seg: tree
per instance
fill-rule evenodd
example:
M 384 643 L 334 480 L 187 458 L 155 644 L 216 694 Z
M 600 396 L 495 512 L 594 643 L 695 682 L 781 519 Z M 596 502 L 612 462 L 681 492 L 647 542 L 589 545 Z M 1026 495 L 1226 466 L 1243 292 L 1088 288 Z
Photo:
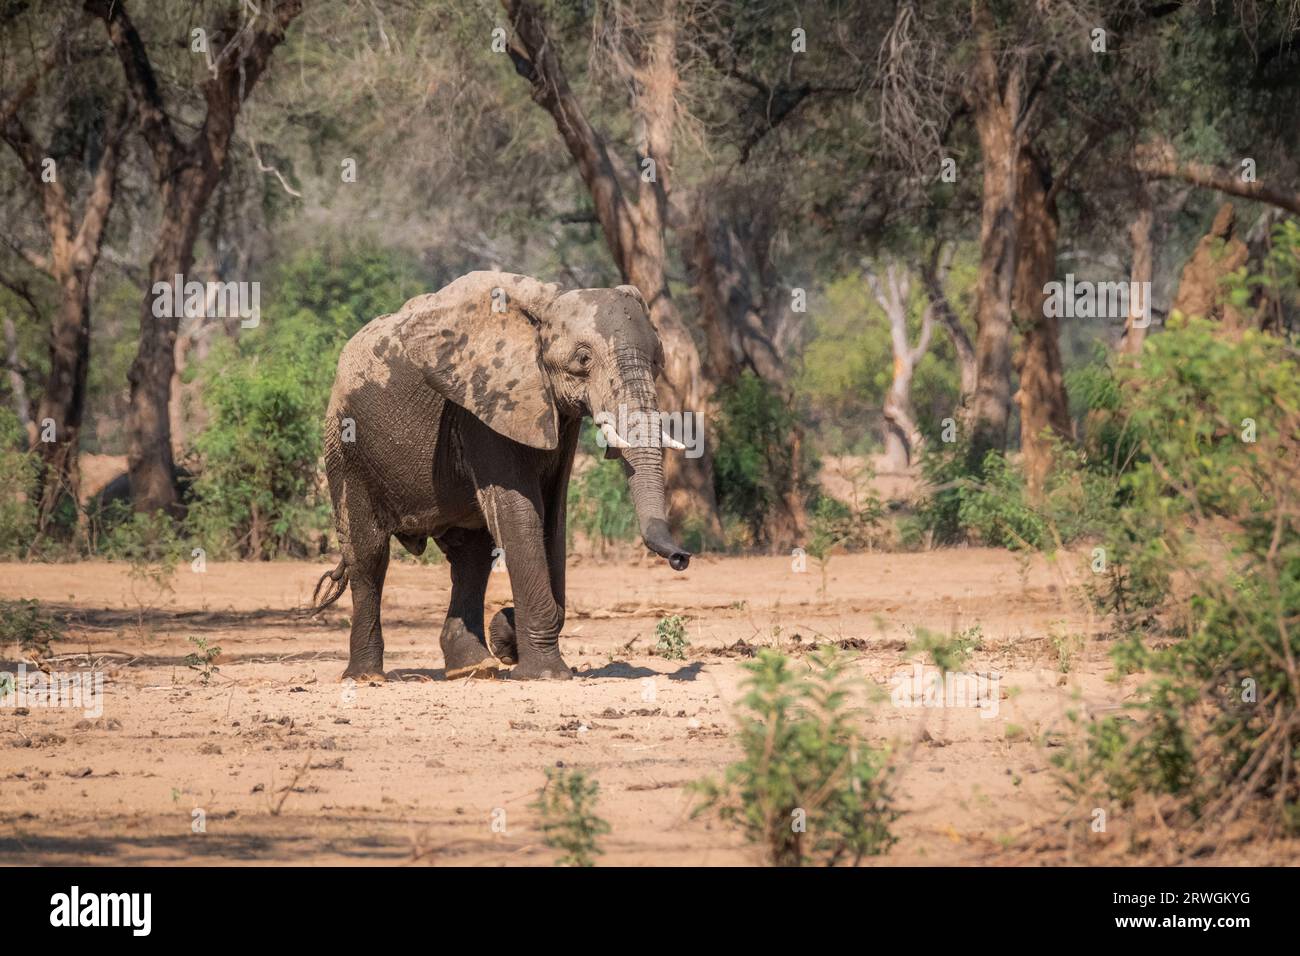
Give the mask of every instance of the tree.
M 74 55 L 62 33 L 54 39 L 27 80 L 0 104 L 0 135 L 21 164 L 40 207 L 49 247 L 43 254 L 10 240 L 31 267 L 55 282 L 58 297 L 49 332 L 49 370 L 36 412 L 36 450 L 38 454 L 37 533 L 50 532 L 59 504 L 70 500 L 75 515 L 79 485 L 78 452 L 86 396 L 91 330 L 91 284 L 115 195 L 123 137 L 128 125 L 128 102 L 124 97 L 116 107 L 102 103 L 113 94 L 104 94 L 101 100 L 107 119 L 91 122 L 92 131 L 82 144 L 89 175 L 80 198 L 70 191 L 77 181 L 75 155 L 56 157 L 49 138 L 22 116 L 24 106 L 38 94 L 42 77 L 54 66 L 71 67 Z M 43 112 L 55 111 L 52 125 L 55 134 L 84 122 L 88 99 L 64 95 Z M 63 522 L 65 533 L 75 526 L 75 519 Z
M 225 37 L 226 43 L 214 57 L 202 87 L 203 111 L 195 133 L 187 139 L 178 133 L 167 108 L 148 49 L 127 13 L 125 0 L 86 0 L 86 10 L 101 19 L 120 62 L 136 108 L 139 130 L 151 154 L 160 199 L 161 215 L 142 306 L 139 349 L 130 371 L 131 401 L 128 423 L 128 467 L 134 509 L 139 512 L 174 511 L 177 505 L 169 410 L 179 316 L 154 317 L 155 288 L 189 272 L 203 213 L 223 173 L 240 110 L 302 7 L 302 0 L 279 0 L 273 10 L 257 12 L 237 26 L 230 10 L 208 34 L 214 44 Z
M 666 366 L 659 386 L 660 407 L 705 415 L 711 406 L 709 390 L 704 380 L 699 353 L 673 301 L 667 284 L 665 232 L 669 198 L 675 113 L 677 20 L 676 0 L 657 0 L 637 26 L 638 42 L 623 50 L 623 68 L 631 88 L 639 167 L 633 197 L 623 188 L 604 139 L 592 126 L 570 86 L 556 45 L 538 8 L 527 0 L 502 0 L 512 28 L 508 50 L 517 72 L 531 84 L 533 100 L 550 114 L 588 190 L 607 245 L 624 280 L 641 290 L 663 345 Z M 665 458 L 665 480 L 669 511 L 675 522 L 692 515 L 716 535 L 720 530 L 712 474 L 712 455 L 706 444 L 705 453 L 695 461 L 671 454 Z
M 1072 426 L 1061 355 L 1059 322 L 1054 312 L 1045 308 L 1045 287 L 1055 277 L 1057 236 L 1059 223 L 1046 161 L 1039 151 L 1023 146 L 1018 159 L 1017 245 L 1014 308 L 1022 335 L 1014 360 L 1020 386 L 1015 398 L 1020 410 L 1022 464 L 1030 496 L 1041 494 L 1053 464 L 1053 440 L 1072 440 Z
M 916 366 L 928 351 L 935 324 L 935 308 L 932 302 L 924 309 L 918 341 L 913 345 L 908 341 L 908 318 L 911 283 L 904 269 L 895 262 L 887 264 L 884 283 L 874 272 L 868 272 L 866 278 L 873 295 L 889 322 L 893 362 L 893 378 L 883 406 L 883 416 L 885 423 L 885 458 L 889 471 L 902 472 L 917 459 L 924 438 L 915 422 L 912 408 L 911 385 Z

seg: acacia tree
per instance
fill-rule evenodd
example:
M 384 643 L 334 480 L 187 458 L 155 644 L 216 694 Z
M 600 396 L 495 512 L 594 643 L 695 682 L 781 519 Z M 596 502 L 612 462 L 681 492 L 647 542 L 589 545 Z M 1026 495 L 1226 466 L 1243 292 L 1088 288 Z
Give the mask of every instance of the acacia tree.
M 671 182 L 677 72 L 677 0 L 657 0 L 637 19 L 635 39 L 615 38 L 621 67 L 630 86 L 639 165 L 631 195 L 620 180 L 604 138 L 593 128 L 569 83 L 558 48 L 539 9 L 527 0 L 502 0 L 512 28 L 508 51 L 517 72 L 531 84 L 533 100 L 551 116 L 589 193 L 603 236 L 624 281 L 641 290 L 663 345 L 666 366 L 659 387 L 661 407 L 703 414 L 711 407 L 710 393 L 703 377 L 699 352 L 671 297 L 667 280 L 667 251 L 665 239 Z M 669 510 L 675 522 L 692 515 L 716 535 L 720 529 L 712 475 L 712 456 L 706 444 L 703 456 L 695 460 L 668 454 L 664 467 Z
M 126 98 L 111 106 L 112 93 L 100 94 L 101 121 L 90 121 L 91 131 L 79 145 L 87 166 L 87 179 L 77 196 L 77 154 L 55 156 L 50 144 L 55 135 L 82 122 L 89 99 L 64 93 L 37 103 L 46 120 L 38 126 L 24 116 L 25 107 L 38 96 L 43 78 L 54 66 L 70 67 L 76 54 L 66 41 L 69 36 L 60 30 L 23 83 L 0 103 L 0 136 L 12 151 L 27 176 L 32 194 L 40 208 L 47 239 L 47 251 L 38 252 L 10 237 L 9 242 L 33 268 L 54 282 L 58 294 L 49 329 L 49 369 L 36 411 L 36 449 L 39 459 L 36 517 L 38 534 L 49 533 L 59 504 L 70 499 L 75 509 L 79 487 L 78 451 L 85 404 L 90 351 L 92 281 L 115 196 L 124 133 L 128 127 Z M 75 523 L 66 521 L 63 531 L 70 531 Z
M 187 138 L 178 133 L 162 93 L 150 52 L 127 12 L 125 0 L 86 0 L 86 10 L 101 19 L 119 60 L 135 106 L 139 131 L 152 157 L 160 204 L 160 219 L 142 305 L 139 350 L 130 370 L 130 411 L 127 424 L 127 454 L 133 506 L 139 512 L 175 511 L 177 505 L 169 410 L 179 316 L 154 317 L 154 286 L 189 272 L 204 211 L 221 178 L 229 153 L 240 109 L 267 68 L 274 50 L 283 42 L 287 28 L 302 11 L 302 0 L 279 0 L 273 10 L 264 9 L 239 22 L 235 11 L 227 8 L 218 24 L 207 32 L 208 43 L 221 44 L 202 84 L 203 109 L 195 132 Z

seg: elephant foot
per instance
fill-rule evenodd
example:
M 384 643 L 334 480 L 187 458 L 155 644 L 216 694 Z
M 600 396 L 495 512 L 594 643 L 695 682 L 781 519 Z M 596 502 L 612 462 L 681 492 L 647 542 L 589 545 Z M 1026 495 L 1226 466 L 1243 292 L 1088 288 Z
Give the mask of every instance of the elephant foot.
M 520 680 L 572 680 L 573 674 L 569 666 L 565 663 L 557 649 L 546 652 L 535 652 L 523 655 L 519 663 L 510 672 L 511 679 Z
M 513 665 L 517 663 L 519 658 L 515 625 L 515 609 L 511 607 L 498 611 L 492 619 L 489 630 L 489 641 L 492 654 L 504 664 Z
M 440 643 L 444 658 L 444 672 L 446 680 L 454 680 L 469 677 L 489 679 L 495 679 L 501 664 L 488 651 L 482 640 L 462 627 L 458 627 L 450 633 L 445 630 Z
M 350 662 L 347 668 L 340 677 L 340 681 L 351 679 L 359 683 L 381 683 L 387 680 L 381 663 L 370 661 Z

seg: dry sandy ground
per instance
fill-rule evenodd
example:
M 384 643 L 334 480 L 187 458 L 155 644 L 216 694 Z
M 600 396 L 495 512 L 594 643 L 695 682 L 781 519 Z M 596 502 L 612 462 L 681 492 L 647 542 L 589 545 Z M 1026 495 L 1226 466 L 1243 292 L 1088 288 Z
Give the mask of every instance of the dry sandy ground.
M 1002 674 L 998 713 L 986 718 L 978 708 L 898 708 L 885 696 L 866 710 L 869 735 L 899 750 L 900 841 L 880 863 L 987 863 L 1026 859 L 1026 847 L 1063 809 L 1041 734 L 1063 725 L 1067 706 L 1112 707 L 1127 690 L 1107 682 L 1107 646 L 1066 587 L 1070 562 L 1022 564 L 1004 551 L 957 550 L 920 554 L 840 555 L 830 562 L 825 595 L 817 567 L 794 574 L 789 558 L 698 558 L 680 575 L 659 561 L 572 562 L 564 652 L 579 676 L 566 684 L 443 680 L 437 638 L 449 589 L 447 566 L 394 562 L 385 594 L 388 683 L 348 689 L 337 681 L 346 654 L 348 598 L 315 623 L 294 616 L 327 563 L 213 564 L 201 575 L 182 567 L 169 594 L 143 620 L 123 565 L 0 565 L 0 597 L 36 598 L 72 620 L 69 636 L 54 644 L 55 666 L 67 671 L 94 661 L 106 674 L 102 716 L 92 719 L 73 709 L 0 710 L 0 863 L 341 863 L 550 864 L 556 855 L 541 843 L 532 803 L 548 765 L 584 768 L 600 783 L 599 814 L 611 823 L 603 864 L 750 864 L 759 858 L 732 829 L 692 814 L 688 782 L 719 772 L 737 753 L 730 736 L 745 658 L 729 646 L 843 641 L 863 677 L 889 692 L 891 676 L 920 658 L 905 649 L 916 626 L 948 633 L 979 627 L 983 641 L 968 667 Z M 692 647 L 686 662 L 650 654 L 659 617 L 686 614 Z M 192 636 L 222 647 L 219 670 L 208 685 L 185 662 Z M 505 574 L 492 576 L 488 613 L 510 598 Z M 1085 634 L 1063 673 L 1060 637 Z M 15 670 L 16 650 L 0 649 L 2 669 Z M 202 810 L 206 832 L 194 832 L 195 809 Z

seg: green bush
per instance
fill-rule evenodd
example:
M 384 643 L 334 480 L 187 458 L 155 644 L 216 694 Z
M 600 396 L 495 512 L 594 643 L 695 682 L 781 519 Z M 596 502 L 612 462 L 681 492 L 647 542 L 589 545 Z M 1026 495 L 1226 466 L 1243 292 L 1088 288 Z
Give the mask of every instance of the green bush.
M 63 637 L 64 628 L 37 600 L 27 599 L 0 600 L 0 645 L 15 643 L 22 649 L 35 649 L 40 655 L 48 654 L 51 640 Z
M 760 546 L 767 545 L 766 516 L 791 494 L 807 496 L 810 489 L 808 483 L 816 466 L 810 455 L 804 454 L 803 460 L 795 461 L 796 447 L 804 447 L 790 439 L 798 427 L 795 414 L 776 388 L 747 370 L 736 382 L 719 389 L 714 449 L 714 485 L 723 516 L 745 527 L 749 544 Z
M 149 585 L 158 595 L 170 589 L 172 578 L 188 545 L 177 529 L 175 522 L 162 511 L 149 514 L 126 512 L 125 506 L 116 506 L 115 511 L 124 516 L 112 526 L 101 542 L 101 553 L 110 560 L 129 562 L 133 592 L 138 600 L 140 596 L 136 591 L 137 585 Z
M 1119 513 L 1122 530 L 1110 540 L 1108 564 L 1181 641 L 1155 649 L 1132 637 L 1119 645 L 1115 660 L 1121 672 L 1144 668 L 1150 676 L 1138 701 L 1124 714 L 1091 721 L 1075 716 L 1086 732 L 1086 744 L 1057 758 L 1073 790 L 1131 805 L 1139 792 L 1161 794 L 1165 819 L 1190 832 L 1223 827 L 1248 812 L 1273 827 L 1300 833 L 1300 785 L 1295 771 L 1300 748 L 1300 524 L 1300 361 L 1287 341 L 1253 332 L 1230 336 L 1212 322 L 1174 321 L 1165 333 L 1148 339 L 1138 367 L 1121 370 L 1127 423 L 1141 439 L 1143 456 L 1124 480 L 1129 499 Z
M 37 514 L 33 495 L 38 469 L 37 457 L 27 450 L 27 437 L 16 415 L 8 408 L 0 408 L 0 506 L 0 557 L 16 558 L 25 556 L 35 534 Z
M 594 865 L 594 858 L 603 852 L 598 847 L 598 839 L 611 831 L 608 823 L 596 815 L 595 808 L 599 793 L 599 784 L 594 780 L 589 780 L 583 771 L 547 767 L 545 784 L 531 808 L 539 812 L 545 845 L 562 852 L 556 863 L 561 866 L 590 867 Z
M 679 615 L 672 615 L 661 619 L 655 627 L 656 643 L 655 652 L 669 660 L 684 660 L 686 656 L 686 650 L 689 645 L 685 624 L 685 619 Z
M 567 511 L 569 531 L 578 530 L 598 545 L 603 554 L 612 543 L 632 541 L 638 536 L 639 526 L 628 483 L 620 460 L 607 460 L 597 456 L 592 465 L 581 475 L 571 480 L 568 488 Z
M 859 709 L 852 704 L 854 685 L 834 648 L 823 648 L 813 659 L 813 669 L 802 677 L 793 672 L 791 659 L 767 648 L 745 665 L 749 673 L 739 721 L 740 760 L 727 768 L 721 781 L 707 780 L 694 785 L 702 800 L 695 812 L 714 811 L 722 820 L 737 824 L 749 841 L 763 846 L 771 864 L 785 866 L 847 862 L 857 866 L 864 857 L 885 853 L 895 841 L 889 828 L 899 815 L 892 805 L 891 767 L 884 754 L 873 750 L 861 735 Z
M 295 368 L 285 368 L 285 363 L 255 357 L 242 362 L 217 360 L 212 377 L 205 382 L 204 397 L 210 416 L 208 427 L 198 436 L 195 445 L 204 467 L 194 486 L 195 500 L 189 512 L 189 529 L 215 557 L 229 554 L 255 559 L 305 552 L 307 540 L 328 528 L 328 507 L 317 486 L 317 460 L 320 454 L 322 413 Z
M 918 509 L 917 522 L 922 529 L 932 532 L 935 543 L 945 544 L 965 540 L 1013 550 L 1053 550 L 1059 546 L 1102 535 L 1112 526 L 1122 476 L 1109 468 L 1088 468 L 1085 455 L 1058 443 L 1054 450 L 1055 466 L 1039 499 L 1031 501 L 1023 472 L 999 451 L 989 451 L 978 470 L 972 472 L 960 446 L 928 451 L 923 458 L 923 471 L 929 484 L 938 489 Z
M 340 351 L 350 336 L 376 316 L 396 310 L 411 296 L 428 288 L 414 268 L 384 252 L 366 249 L 343 251 L 316 249 L 290 261 L 278 270 L 259 328 L 243 331 L 237 341 L 222 341 L 197 371 L 210 420 L 193 445 L 202 463 L 189 516 L 189 530 L 213 556 L 264 558 L 310 555 L 331 526 L 329 504 L 318 469 L 322 448 L 322 425 Z

